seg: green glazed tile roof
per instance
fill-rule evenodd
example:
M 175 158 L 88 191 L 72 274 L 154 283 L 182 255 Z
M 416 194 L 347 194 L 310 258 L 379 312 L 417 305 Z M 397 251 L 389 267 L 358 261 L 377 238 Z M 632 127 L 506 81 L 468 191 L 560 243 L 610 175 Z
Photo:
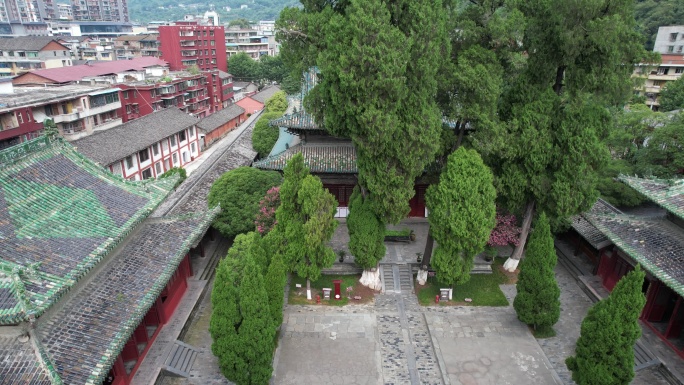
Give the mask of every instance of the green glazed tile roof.
M 605 201 L 599 198 L 596 203 L 592 207 L 589 212 L 577 215 L 571 218 L 571 227 L 596 249 L 600 249 L 613 243 L 584 216 L 587 214 L 621 214 L 621 212 Z
M 14 324 L 39 316 L 123 240 L 173 190 L 175 180 L 129 182 L 111 174 L 80 154 L 69 144 L 58 139 L 53 141 L 42 137 L 0 152 L 0 266 L 0 324 Z
M 270 123 L 271 126 L 278 127 L 282 127 L 286 128 L 291 131 L 304 130 L 323 130 L 323 127 L 318 125 L 314 120 L 313 116 L 302 110 L 291 114 L 285 115 L 277 119 L 272 120 Z
M 665 219 L 651 218 L 637 218 L 621 214 L 593 213 L 585 213 L 585 218 L 623 251 L 661 281 L 680 295 L 684 296 L 684 230 Z
M 684 179 L 674 180 L 645 179 L 620 175 L 619 179 L 651 200 L 655 203 L 659 205 L 678 217 L 684 219 Z
M 66 303 L 64 307 L 47 322 L 40 325 L 37 330 L 40 340 L 62 381 L 66 384 L 100 384 L 108 373 L 115 360 L 132 334 L 167 284 L 186 254 L 202 237 L 220 210 L 218 206 L 209 212 L 173 217 L 147 219 L 132 237 L 114 256 L 112 260 L 72 298 Z
M 57 377 L 53 383 L 50 374 L 36 354 L 30 341 L 22 342 L 12 335 L 7 337 L 0 337 L 0 384 L 20 384 L 43 385 L 50 385 L 54 383 L 61 383 Z
M 253 166 L 260 169 L 271 170 L 283 170 L 288 160 L 297 153 L 302 153 L 307 167 L 314 173 L 335 173 L 352 174 L 357 172 L 357 159 L 355 147 L 349 143 L 329 144 L 320 144 L 322 143 L 310 144 L 304 143 L 291 147 L 282 153 L 268 157 L 260 161 L 254 162 Z

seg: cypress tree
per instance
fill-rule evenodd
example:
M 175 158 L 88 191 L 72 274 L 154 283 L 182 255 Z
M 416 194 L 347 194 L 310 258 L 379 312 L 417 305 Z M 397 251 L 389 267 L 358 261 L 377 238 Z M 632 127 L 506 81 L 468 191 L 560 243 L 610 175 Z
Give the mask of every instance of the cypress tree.
M 526 255 L 521 264 L 517 285 L 517 293 L 513 304 L 520 321 L 533 326 L 541 334 L 548 335 L 553 333 L 552 326 L 558 321 L 560 314 L 560 290 L 557 283 L 554 270 L 557 260 L 549 223 L 546 213 L 542 213 L 536 223 L 528 244 Z
M 269 307 L 268 295 L 264 283 L 260 266 L 247 254 L 244 263 L 243 278 L 238 290 L 240 311 L 243 319 L 238 329 L 239 341 L 242 345 L 241 349 L 244 354 L 242 361 L 245 365 L 243 371 L 235 381 L 239 385 L 245 384 L 256 385 L 268 384 L 272 374 L 272 362 L 275 332 L 271 313 Z
M 284 289 L 287 281 L 285 265 L 282 260 L 282 255 L 278 254 L 274 254 L 265 277 L 266 289 L 268 294 L 269 306 L 274 327 L 277 330 L 283 322 Z
M 220 370 L 225 377 L 232 380 L 239 376 L 245 365 L 243 360 L 242 347 L 238 334 L 238 328 L 243 319 L 239 309 L 238 300 L 238 287 L 241 267 L 238 259 L 226 257 L 217 266 L 211 298 L 212 306 L 212 312 L 209 329 L 213 342 L 211 348 L 214 355 L 218 358 Z
M 368 200 L 364 200 L 357 186 L 351 195 L 349 205 L 350 212 L 347 218 L 347 225 L 350 238 L 349 245 L 350 252 L 354 256 L 356 264 L 365 269 L 376 267 L 380 260 L 384 257 L 386 249 L 384 245 L 385 225 L 374 213 Z
M 645 274 L 638 265 L 634 270 L 627 274 L 617 283 L 609 297 L 605 298 L 592 306 L 582 323 L 580 336 L 575 349 L 575 355 L 566 359 L 566 364 L 572 372 L 572 379 L 579 385 L 618 385 L 629 384 L 634 376 L 634 344 L 641 334 L 638 318 L 646 301 L 642 290 Z
M 495 223 L 496 208 L 495 203 L 496 193 L 493 184 L 493 175 L 476 151 L 461 147 L 448 157 L 447 164 L 441 174 L 439 183 L 429 187 L 426 193 L 426 204 L 430 212 L 428 219 L 432 233 L 439 246 L 435 251 L 432 261 L 439 281 L 451 285 L 468 282 L 475 255 L 483 250 Z

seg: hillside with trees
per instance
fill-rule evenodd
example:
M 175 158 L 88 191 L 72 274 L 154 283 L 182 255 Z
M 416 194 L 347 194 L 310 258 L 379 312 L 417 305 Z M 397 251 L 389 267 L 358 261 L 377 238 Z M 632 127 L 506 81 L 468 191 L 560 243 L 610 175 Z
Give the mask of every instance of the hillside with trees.
M 182 19 L 184 15 L 199 15 L 212 9 L 218 13 L 221 23 L 227 23 L 231 20 L 244 19 L 255 21 L 264 20 L 275 20 L 283 8 L 287 6 L 297 6 L 301 3 L 296 0 L 218 0 L 210 3 L 196 2 L 180 2 L 172 0 L 130 0 L 129 5 L 131 21 L 142 23 L 153 21 L 170 21 Z

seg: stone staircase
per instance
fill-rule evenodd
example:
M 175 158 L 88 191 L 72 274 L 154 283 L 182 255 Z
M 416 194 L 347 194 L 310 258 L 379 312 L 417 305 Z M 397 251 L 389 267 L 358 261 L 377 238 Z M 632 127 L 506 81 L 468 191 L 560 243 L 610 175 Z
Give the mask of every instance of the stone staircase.
M 410 264 L 381 264 L 383 288 L 383 292 L 388 293 L 413 293 L 414 289 L 412 268 Z

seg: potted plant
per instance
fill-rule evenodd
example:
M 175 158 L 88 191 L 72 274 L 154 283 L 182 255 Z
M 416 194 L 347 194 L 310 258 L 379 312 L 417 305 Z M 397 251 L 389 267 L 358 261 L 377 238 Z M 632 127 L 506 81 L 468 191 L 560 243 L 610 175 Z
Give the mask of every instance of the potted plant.
M 340 250 L 338 251 L 339 261 L 341 263 L 343 263 L 345 258 L 346 252 L 344 250 Z

